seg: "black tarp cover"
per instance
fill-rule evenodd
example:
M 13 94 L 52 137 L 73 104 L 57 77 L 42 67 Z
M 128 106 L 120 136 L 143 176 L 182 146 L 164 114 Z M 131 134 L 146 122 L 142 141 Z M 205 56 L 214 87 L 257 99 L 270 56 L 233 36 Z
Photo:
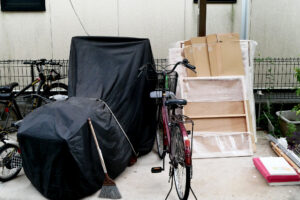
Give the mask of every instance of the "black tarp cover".
M 91 194 L 101 188 L 103 177 L 103 173 L 95 147 L 91 138 L 87 122 L 88 117 L 92 118 L 99 142 L 101 146 L 110 176 L 115 177 L 125 169 L 133 151 L 143 155 L 152 149 L 155 135 L 155 104 L 149 97 L 150 92 L 155 88 L 146 78 L 147 72 L 138 69 L 148 63 L 153 63 L 153 59 L 149 39 L 98 37 L 73 37 L 71 45 L 69 75 L 69 100 L 45 105 L 26 116 L 18 132 L 18 138 L 21 150 L 25 173 L 34 186 L 45 196 L 51 199 L 77 199 Z M 88 98 L 102 99 L 103 101 L 92 100 Z
M 91 99 L 80 97 L 74 97 L 65 101 L 61 101 L 45 105 L 31 113 L 24 119 L 18 133 L 18 138 L 20 145 L 24 170 L 26 175 L 34 186 L 46 197 L 50 199 L 77 199 L 92 194 L 101 188 L 104 177 L 103 171 L 92 135 L 87 120 L 90 117 L 94 126 L 98 141 L 105 160 L 109 175 L 113 178 L 117 176 L 125 169 L 129 162 L 132 152 L 131 146 L 114 117 L 107 106 L 101 100 Z
M 155 104 L 149 97 L 149 93 L 153 90 L 155 86 L 150 84 L 146 79 L 146 74 L 138 69 L 146 64 L 154 64 L 150 43 L 148 39 L 127 38 L 119 37 L 73 37 L 71 45 L 69 75 L 69 96 L 73 96 L 99 98 L 105 101 L 109 106 L 124 129 L 133 145 L 135 150 L 141 154 L 148 153 L 152 148 L 155 135 L 155 108 Z

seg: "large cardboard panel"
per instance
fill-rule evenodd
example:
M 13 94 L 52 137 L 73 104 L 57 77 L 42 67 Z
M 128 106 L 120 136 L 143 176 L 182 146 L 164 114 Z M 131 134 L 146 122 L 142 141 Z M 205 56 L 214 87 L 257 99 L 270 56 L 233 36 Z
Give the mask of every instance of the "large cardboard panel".
M 201 115 L 202 116 L 221 115 L 240 114 L 245 114 L 244 108 L 243 106 L 244 102 L 242 101 L 228 101 L 226 102 L 188 102 L 188 103 L 184 108 L 184 114 L 191 117 L 193 116 L 197 116 Z
M 195 63 L 193 53 L 192 46 L 190 45 L 186 46 L 185 46 L 184 50 L 184 54 L 185 58 L 187 58 L 189 60 L 190 64 L 195 65 Z M 190 70 L 188 69 L 186 69 L 186 73 L 188 77 L 195 77 L 198 75 L 196 74 Z
M 195 38 L 191 38 L 192 48 L 194 60 L 198 77 L 209 76 L 211 76 L 210 68 L 207 45 L 206 41 L 206 37 L 197 37 Z
M 191 118 L 194 122 L 194 131 L 197 132 L 248 132 L 247 130 L 247 126 L 246 117 L 228 117 L 226 118 L 216 118 L 200 119 L 194 118 L 196 119 Z M 191 130 L 191 126 L 189 125 L 187 126 L 188 130 Z
M 241 75 L 245 75 L 244 66 L 242 60 L 242 56 L 239 39 L 239 34 L 216 34 L 214 35 L 209 35 L 205 38 L 207 39 L 208 51 L 209 60 L 211 73 L 212 76 L 224 76 Z

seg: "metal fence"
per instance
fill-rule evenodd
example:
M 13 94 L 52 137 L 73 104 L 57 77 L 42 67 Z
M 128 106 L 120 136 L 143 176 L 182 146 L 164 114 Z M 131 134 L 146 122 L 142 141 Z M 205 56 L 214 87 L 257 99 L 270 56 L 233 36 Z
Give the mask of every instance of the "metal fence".
M 15 88 L 17 89 L 15 90 L 20 90 L 35 80 L 36 77 L 38 77 L 38 72 L 36 68 L 29 65 L 22 64 L 26 61 L 31 61 L 29 60 L 0 60 L 0 85 L 6 85 L 10 83 L 15 82 L 19 83 L 19 86 Z M 62 75 L 67 75 L 68 73 L 68 69 L 69 61 L 67 60 L 54 60 L 52 61 L 57 62 L 61 64 L 61 66 L 56 66 L 46 65 L 45 68 L 45 73 L 46 73 L 52 69 L 54 69 Z M 167 59 L 155 59 L 155 62 L 157 66 L 163 66 L 167 65 Z M 67 84 L 68 80 L 68 78 L 59 81 L 66 84 Z M 31 90 L 30 88 L 29 91 Z
M 269 101 L 275 103 L 296 103 L 300 102 L 300 97 L 297 97 L 295 91 L 297 87 L 300 87 L 300 85 L 297 81 L 295 74 L 296 72 L 296 68 L 300 68 L 300 58 L 263 58 L 265 59 L 256 58 L 254 61 L 255 64 L 254 69 L 254 84 L 255 96 L 256 102 L 264 102 Z
M 17 89 L 15 90 L 20 90 L 24 88 L 26 86 L 34 81 L 37 76 L 38 78 L 38 73 L 37 68 L 31 66 L 27 64 L 28 65 L 22 64 L 26 61 L 31 61 L 29 60 L 3 60 L 1 61 L 0 62 L 0 85 L 5 85 L 10 83 L 15 82 L 19 83 L 19 86 L 15 88 Z M 46 76 L 50 71 L 52 69 L 54 69 L 62 75 L 67 75 L 68 65 L 68 60 L 55 60 L 55 62 L 59 62 L 62 66 L 56 66 L 46 65 L 44 68 L 44 72 Z M 60 80 L 60 82 L 65 83 L 67 83 L 67 78 Z M 30 87 L 28 91 L 32 90 L 31 89 Z
M 299 67 L 300 69 L 300 58 L 256 58 L 254 61 L 254 88 L 255 98 L 257 102 L 264 102 L 268 101 L 275 102 L 294 102 L 292 103 L 300 102 L 298 98 L 295 93 L 295 89 L 300 86 L 296 79 L 295 74 L 295 69 Z M 23 88 L 32 82 L 33 77 L 37 77 L 38 73 L 36 69 L 32 69 L 29 65 L 25 65 L 22 63 L 26 60 L 2 60 L 0 63 L 0 85 L 4 85 L 8 84 L 12 82 L 18 82 L 19 86 L 15 89 L 19 90 Z M 58 70 L 63 74 L 67 74 L 68 66 L 68 60 L 53 60 L 62 64 L 62 67 L 56 67 L 56 70 Z M 159 66 L 163 66 L 167 64 L 167 59 L 155 59 L 155 63 Z M 67 78 L 62 80 L 62 82 L 67 83 Z M 48 69 L 54 66 L 46 66 L 45 69 Z

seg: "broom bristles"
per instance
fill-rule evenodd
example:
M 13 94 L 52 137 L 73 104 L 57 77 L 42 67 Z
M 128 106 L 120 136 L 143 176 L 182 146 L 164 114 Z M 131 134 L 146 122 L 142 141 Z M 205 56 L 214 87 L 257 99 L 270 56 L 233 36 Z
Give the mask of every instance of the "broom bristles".
M 122 198 L 120 193 L 117 187 L 112 185 L 107 186 L 105 185 L 104 184 L 100 192 L 99 197 L 101 198 L 116 199 L 120 199 Z
M 116 199 L 120 199 L 122 198 L 120 193 L 116 185 L 112 179 L 107 175 L 109 174 L 105 174 L 105 180 L 104 180 L 102 188 L 99 195 L 100 198 Z

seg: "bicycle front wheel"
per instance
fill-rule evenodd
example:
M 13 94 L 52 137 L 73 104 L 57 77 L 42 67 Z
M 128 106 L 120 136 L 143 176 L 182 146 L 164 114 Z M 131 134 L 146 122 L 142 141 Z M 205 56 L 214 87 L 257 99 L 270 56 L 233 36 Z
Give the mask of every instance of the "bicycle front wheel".
M 178 125 L 177 125 L 172 128 L 171 150 L 172 156 L 172 163 L 174 170 L 174 180 L 177 193 L 180 200 L 187 200 L 189 195 L 191 178 L 191 170 L 190 166 L 186 166 L 185 161 L 185 153 L 184 142 L 182 134 L 180 129 Z
M 22 161 L 18 146 L 11 144 L 4 144 L 0 149 L 0 181 L 4 182 L 12 179 L 18 175 L 22 168 Z

